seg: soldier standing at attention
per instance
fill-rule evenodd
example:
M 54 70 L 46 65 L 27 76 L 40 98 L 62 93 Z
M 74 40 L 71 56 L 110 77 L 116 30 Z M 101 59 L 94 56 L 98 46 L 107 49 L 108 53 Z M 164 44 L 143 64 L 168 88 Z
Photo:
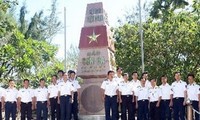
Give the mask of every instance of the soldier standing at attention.
M 23 84 L 24 84 L 24 88 L 21 88 L 18 93 L 18 105 L 19 109 L 21 112 L 21 120 L 25 120 L 27 117 L 27 120 L 31 120 L 32 118 L 32 111 L 34 108 L 34 93 L 33 89 L 29 88 L 29 81 L 28 79 L 24 79 Z
M 114 80 L 117 82 L 118 86 L 120 82 L 123 81 L 122 71 L 123 73 L 122 69 L 123 70 L 121 67 L 117 67 L 116 71 L 116 75 L 114 76 Z M 117 100 L 117 119 L 121 118 L 120 117 L 119 112 L 120 114 L 121 107 L 121 103 L 120 105 L 119 100 Z M 118 92 L 118 94 L 119 94 L 119 93 Z
M 195 78 L 194 74 L 188 74 L 187 77 L 188 81 L 187 90 L 187 98 L 190 102 L 193 108 L 198 111 L 200 110 L 199 107 L 200 109 L 200 86 L 196 84 L 195 80 L 193 79 Z M 195 117 L 192 118 L 195 120 L 199 120 L 199 114 L 195 112 Z
M 141 85 L 137 87 L 137 90 L 135 94 L 136 96 L 136 108 L 138 108 L 138 113 L 137 120 L 148 120 L 148 108 L 149 102 L 148 98 L 149 92 L 149 88 L 145 86 L 146 79 L 145 81 L 145 79 L 141 79 Z
M 43 117 L 43 120 L 47 120 L 48 114 L 48 107 L 47 109 L 48 102 L 47 104 L 48 96 L 48 90 L 45 86 L 45 79 L 43 78 L 41 79 L 40 80 L 40 86 L 36 89 L 35 90 L 35 94 L 36 106 L 36 110 L 37 120 L 42 120 L 42 115 Z M 43 115 L 42 114 L 43 112 Z
M 161 95 L 161 120 L 171 120 L 171 114 L 170 107 L 170 103 L 172 104 L 171 94 L 172 95 L 171 87 L 167 82 L 167 78 L 164 74 L 161 78 L 161 80 L 162 84 L 160 85 Z
M 73 94 L 74 92 L 74 97 L 73 98 L 75 99 L 73 99 L 71 115 L 73 114 L 73 116 L 74 120 L 78 120 L 78 102 L 80 98 L 80 89 L 81 87 L 79 83 L 76 79 L 76 75 L 75 71 L 71 71 L 70 74 L 70 81 L 74 87 L 74 91 Z
M 9 120 L 10 118 L 10 114 L 12 118 L 12 120 L 16 120 L 17 105 L 16 101 L 17 103 L 17 97 L 18 91 L 15 87 L 15 82 L 13 80 L 9 80 L 9 86 L 6 90 L 5 88 L 5 92 L 3 94 L 3 104 L 5 101 L 5 120 Z
M 133 87 L 134 94 L 132 106 L 133 106 L 133 113 L 134 119 L 132 120 L 135 120 L 136 108 L 136 98 L 135 94 L 137 90 L 137 87 L 140 86 L 141 83 L 140 82 L 138 79 L 138 73 L 139 72 L 135 71 L 132 73 L 132 80 L 130 81 Z
M 74 88 L 72 84 L 68 79 L 68 77 L 67 73 L 64 73 L 63 79 L 64 81 L 59 83 L 58 86 L 59 86 L 58 93 L 58 103 L 60 103 L 61 113 L 61 120 L 70 120 L 71 109 L 71 105 L 73 101 L 74 97 L 73 99 L 73 94 Z
M 173 82 L 171 86 L 172 86 L 173 100 L 173 104 L 174 116 L 174 120 L 185 120 L 185 112 L 186 96 L 186 84 L 187 86 L 186 82 L 182 81 L 181 78 L 180 72 L 175 72 L 175 81 Z
M 48 100 L 50 104 L 51 110 L 51 120 L 55 120 L 56 117 L 58 119 L 56 120 L 60 120 L 60 117 L 58 113 L 60 107 L 58 105 L 58 90 L 57 79 L 57 75 L 53 75 L 51 79 L 51 83 L 48 87 Z
M 122 81 L 119 85 L 119 99 L 122 106 L 122 111 L 121 120 L 134 120 L 134 116 L 135 117 L 133 113 L 133 109 L 134 95 L 133 87 L 131 83 L 131 82 L 128 81 L 128 74 L 126 73 L 125 72 L 123 76 L 124 80 L 125 81 Z M 127 109 L 128 111 L 128 118 L 127 115 Z
M 160 89 L 156 84 L 156 79 L 153 79 L 149 82 L 151 82 L 151 87 L 149 89 L 149 95 L 150 109 L 150 113 L 149 111 L 150 116 L 150 120 L 160 120 L 160 104 L 161 96 Z
M 108 71 L 107 76 L 108 78 L 105 80 L 103 82 L 101 86 L 102 90 L 102 100 L 104 101 L 105 109 L 105 116 L 106 120 L 115 120 L 119 119 L 117 117 L 117 103 L 118 95 L 117 97 L 118 89 L 118 84 L 114 79 L 113 81 L 114 75 L 114 71 Z M 112 111 L 112 115 L 110 115 L 110 110 Z

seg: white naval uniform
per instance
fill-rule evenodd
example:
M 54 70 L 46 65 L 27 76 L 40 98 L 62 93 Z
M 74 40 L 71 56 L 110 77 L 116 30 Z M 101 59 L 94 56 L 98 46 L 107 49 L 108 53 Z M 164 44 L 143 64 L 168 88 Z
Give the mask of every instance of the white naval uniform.
M 199 105 L 200 101 L 199 100 L 200 90 L 200 86 L 198 85 L 194 82 L 195 83 L 189 84 L 187 86 L 187 98 L 190 102 L 193 108 L 194 109 L 198 111 L 199 109 L 200 111 Z M 199 116 L 200 117 L 198 113 L 195 112 L 195 116 L 194 120 L 199 120 Z
M 58 84 L 64 81 L 63 78 L 59 78 L 58 80 L 57 78 L 57 84 Z
M 131 83 L 133 87 L 134 95 L 136 93 L 138 86 L 142 85 L 140 84 L 142 83 L 138 80 L 131 80 L 130 83 Z
M 121 82 L 120 82 L 119 86 L 119 90 L 121 93 L 121 95 L 133 95 L 134 90 L 133 86 L 134 85 L 130 83 L 132 82 L 126 81 L 128 82 L 123 81 Z
M 101 86 L 102 89 L 105 90 L 105 95 L 113 97 L 111 96 L 113 96 L 117 95 L 118 85 L 117 81 L 113 79 L 112 81 L 108 79 L 106 80 L 104 80 Z
M 11 88 L 7 88 L 7 90 L 6 88 L 2 95 L 5 99 L 5 102 L 16 102 L 17 100 L 18 90 L 16 88 L 12 88 L 11 90 Z
M 194 83 L 190 84 L 188 84 L 187 87 L 187 98 L 192 101 L 199 101 L 199 97 L 198 99 L 200 92 L 200 86 L 198 84 Z
M 25 89 L 27 88 L 21 88 L 18 93 L 18 98 L 21 98 L 21 102 L 26 103 L 32 102 L 32 98 L 34 97 L 34 93 L 33 89 L 29 88 Z
M 43 102 L 47 101 L 48 97 L 48 89 L 45 87 L 41 88 L 43 87 L 38 87 L 36 90 L 35 88 L 34 95 L 35 96 L 37 101 Z
M 186 82 L 185 82 L 181 80 L 179 81 L 174 81 L 171 86 L 172 88 L 173 98 L 184 98 L 184 91 L 186 91 L 186 84 L 187 86 Z
M 165 85 L 161 84 L 163 85 L 160 85 L 161 95 L 161 99 L 164 100 L 170 100 L 170 97 L 172 93 L 172 89 L 170 85 L 167 83 Z
M 113 79 L 113 80 L 117 82 L 118 86 L 120 83 L 120 82 L 124 81 L 123 76 L 119 77 L 116 75 L 115 75 Z
M 139 98 L 137 99 L 138 101 L 143 100 L 148 100 L 149 94 L 149 88 L 145 86 L 146 87 L 144 87 L 140 85 L 140 86 L 137 87 L 137 90 L 135 96 Z
M 155 102 L 159 100 L 159 97 L 161 97 L 161 92 L 159 87 L 157 86 L 153 87 L 155 88 L 151 87 L 149 89 L 149 101 L 151 102 Z
M 58 96 L 58 92 L 59 86 L 57 84 L 53 84 L 53 83 L 49 85 L 48 88 L 49 98 L 56 98 Z
M 59 88 L 58 91 L 60 92 L 60 96 L 64 96 L 71 95 L 71 92 L 75 90 L 75 88 L 74 88 L 72 83 L 71 82 L 67 80 L 66 82 L 64 81 L 58 84 Z
M 72 84 L 74 88 L 74 92 L 78 92 L 76 91 L 81 88 L 80 84 L 79 83 L 75 78 L 74 80 L 70 80 L 70 81 Z

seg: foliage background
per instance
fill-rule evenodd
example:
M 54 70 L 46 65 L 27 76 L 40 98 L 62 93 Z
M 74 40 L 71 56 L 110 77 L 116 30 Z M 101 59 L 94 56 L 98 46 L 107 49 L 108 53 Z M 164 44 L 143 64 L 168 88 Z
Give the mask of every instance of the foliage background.
M 182 73 L 182 79 L 185 80 L 188 73 L 194 73 L 196 76 L 196 81 L 199 82 L 200 78 L 200 51 L 200 22 L 199 15 L 200 3 L 194 0 L 190 7 L 188 2 L 184 0 L 156 0 L 151 6 L 153 8 L 143 8 L 147 13 L 143 12 L 143 16 L 145 14 L 146 17 L 143 17 L 143 22 L 144 48 L 144 55 L 145 71 L 149 71 L 150 79 L 154 78 L 158 79 L 158 83 L 160 83 L 160 77 L 163 75 L 167 75 L 170 83 L 174 80 L 174 72 L 179 71 Z M 127 13 L 125 21 L 122 21 L 120 26 L 112 29 L 115 32 L 114 37 L 116 40 L 116 61 L 118 65 L 124 68 L 124 72 L 132 73 L 134 71 L 138 71 L 141 75 L 141 53 L 139 31 L 139 24 L 136 17 L 130 17 L 133 16 L 138 16 L 137 9 L 134 13 L 134 10 L 131 15 Z M 135 18 L 131 20 L 130 18 Z

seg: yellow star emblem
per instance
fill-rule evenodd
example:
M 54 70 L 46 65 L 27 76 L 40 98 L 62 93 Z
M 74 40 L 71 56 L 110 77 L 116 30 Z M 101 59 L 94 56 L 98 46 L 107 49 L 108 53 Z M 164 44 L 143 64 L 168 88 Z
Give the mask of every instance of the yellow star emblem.
M 100 34 L 96 34 L 94 30 L 93 31 L 92 35 L 88 36 L 86 36 L 90 39 L 89 44 L 94 41 L 95 42 L 97 42 L 97 38 L 101 35 Z

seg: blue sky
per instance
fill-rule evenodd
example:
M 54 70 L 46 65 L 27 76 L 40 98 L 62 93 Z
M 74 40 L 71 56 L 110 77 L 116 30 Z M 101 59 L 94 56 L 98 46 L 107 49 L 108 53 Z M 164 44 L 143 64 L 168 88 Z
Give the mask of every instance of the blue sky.
M 108 15 L 108 19 L 111 27 L 114 27 L 118 25 L 118 19 L 123 17 L 126 12 L 133 7 L 138 3 L 138 0 L 58 0 L 58 13 L 59 11 L 58 18 L 64 25 L 64 7 L 66 7 L 66 15 L 67 21 L 66 19 L 67 29 L 67 33 L 66 31 L 67 39 L 67 49 L 69 49 L 71 44 L 78 46 L 79 42 L 81 28 L 83 27 L 85 17 L 86 7 L 88 3 L 101 2 L 103 2 L 104 9 L 107 11 Z M 51 0 L 19 0 L 20 2 L 20 7 L 24 2 L 25 1 L 26 3 L 29 16 L 33 16 L 34 13 L 37 12 L 42 9 L 46 11 L 50 8 L 51 2 Z M 64 34 L 63 29 L 60 33 L 55 36 L 52 43 L 57 45 L 59 48 L 59 50 L 57 54 L 57 58 L 62 59 L 64 58 Z M 144 1 L 146 0 L 141 0 Z

